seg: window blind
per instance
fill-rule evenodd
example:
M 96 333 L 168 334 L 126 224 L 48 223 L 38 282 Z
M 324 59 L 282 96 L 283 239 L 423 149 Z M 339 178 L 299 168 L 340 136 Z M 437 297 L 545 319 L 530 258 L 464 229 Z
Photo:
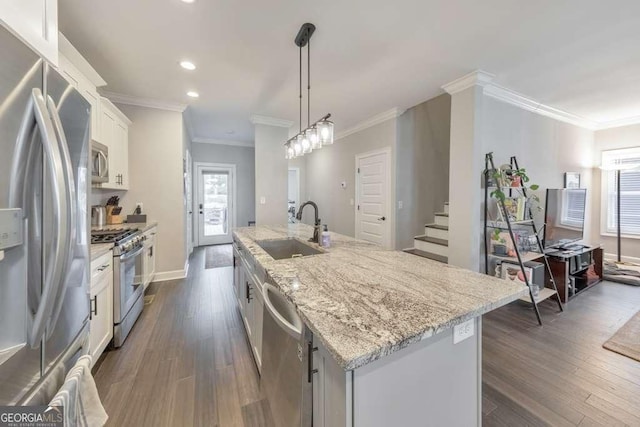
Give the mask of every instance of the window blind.
M 635 169 L 640 167 L 640 147 L 630 149 L 606 151 L 602 153 L 602 160 L 603 168 L 620 169 L 620 211 L 621 233 L 629 235 L 640 235 L 640 169 Z M 617 201 L 616 170 L 603 170 L 606 178 L 607 205 L 606 214 L 606 232 L 617 233 Z

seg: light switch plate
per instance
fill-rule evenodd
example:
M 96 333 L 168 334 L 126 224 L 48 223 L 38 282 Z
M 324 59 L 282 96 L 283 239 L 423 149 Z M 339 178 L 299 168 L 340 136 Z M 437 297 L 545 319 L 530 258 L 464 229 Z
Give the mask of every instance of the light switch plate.
M 261 205 L 265 205 L 266 203 L 266 197 L 262 196 L 261 198 L 260 196 L 260 203 Z
M 473 336 L 475 332 L 475 319 L 471 319 L 463 323 L 455 326 L 454 325 L 453 342 L 455 345 Z

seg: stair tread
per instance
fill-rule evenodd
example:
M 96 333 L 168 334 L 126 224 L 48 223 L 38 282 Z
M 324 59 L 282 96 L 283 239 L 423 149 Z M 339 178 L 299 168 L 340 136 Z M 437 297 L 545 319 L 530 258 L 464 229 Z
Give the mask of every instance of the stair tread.
M 436 216 L 449 217 L 449 213 L 445 212 L 436 212 L 434 215 Z
M 436 261 L 447 264 L 448 262 L 448 257 L 424 251 L 417 249 L 414 248 L 410 249 L 405 249 L 404 252 L 419 256 Z
M 448 226 L 432 223 L 430 224 L 426 224 L 425 227 L 430 228 L 441 230 L 448 230 L 449 228 Z
M 448 242 L 447 240 L 430 237 L 426 236 L 427 235 L 424 235 L 420 236 L 415 236 L 414 239 L 426 242 L 448 247 Z

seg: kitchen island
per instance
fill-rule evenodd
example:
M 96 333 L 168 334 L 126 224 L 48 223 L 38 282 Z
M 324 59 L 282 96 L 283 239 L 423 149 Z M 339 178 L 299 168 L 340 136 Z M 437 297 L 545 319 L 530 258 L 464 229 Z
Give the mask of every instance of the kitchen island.
M 234 243 L 255 273 L 255 290 L 262 294 L 266 282 L 273 285 L 290 301 L 312 335 L 313 381 L 313 425 L 330 426 L 453 425 L 467 426 L 481 424 L 481 316 L 524 295 L 526 290 L 519 285 L 397 251 L 391 251 L 363 241 L 331 232 L 331 248 L 323 249 L 307 240 L 313 233 L 313 228 L 302 223 L 280 227 L 248 227 L 234 230 Z M 259 244 L 265 240 L 297 239 L 324 252 L 317 255 L 275 260 Z

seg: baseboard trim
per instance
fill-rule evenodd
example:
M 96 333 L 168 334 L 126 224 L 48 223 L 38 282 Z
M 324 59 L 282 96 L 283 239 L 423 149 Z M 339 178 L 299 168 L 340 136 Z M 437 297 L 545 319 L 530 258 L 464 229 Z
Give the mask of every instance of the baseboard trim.
M 173 280 L 182 279 L 186 277 L 186 270 L 175 270 L 173 271 L 169 271 L 156 273 L 154 277 L 152 282 L 160 282 Z
M 631 263 L 638 264 L 640 265 L 640 258 L 638 257 L 623 256 L 620 257 L 622 261 Z M 618 259 L 616 254 L 604 253 L 604 258 L 605 260 L 609 260 L 613 261 Z

